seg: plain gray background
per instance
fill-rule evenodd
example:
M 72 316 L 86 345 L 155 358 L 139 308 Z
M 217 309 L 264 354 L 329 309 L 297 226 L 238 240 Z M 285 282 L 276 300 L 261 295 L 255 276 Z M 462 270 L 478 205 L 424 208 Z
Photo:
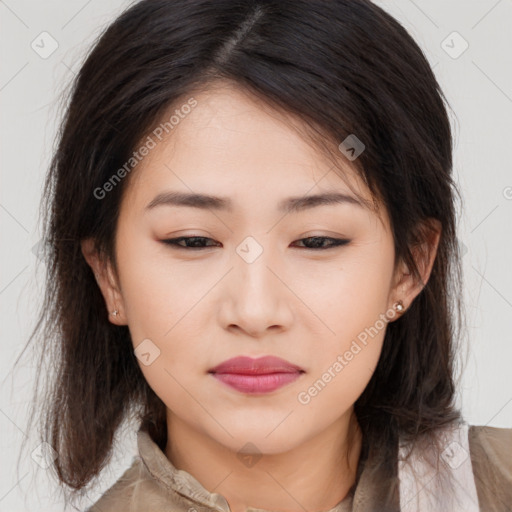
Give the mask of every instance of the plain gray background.
M 510 369 L 512 358 L 512 276 L 509 265 L 512 260 L 512 178 L 510 159 L 512 124 L 512 0 L 381 0 L 376 2 L 396 17 L 408 30 L 424 50 L 455 113 L 451 116 L 455 142 L 455 174 L 464 198 L 464 210 L 459 220 L 459 239 L 464 252 L 465 296 L 468 326 L 466 348 L 468 361 L 460 383 L 459 402 L 467 423 L 503 427 L 512 427 L 512 380 Z M 59 112 L 57 108 L 62 92 L 79 68 L 85 53 L 98 35 L 130 3 L 122 0 L 31 0 L 0 0 L 1 52 L 0 92 L 2 149 L 1 154 L 0 223 L 1 232 L 0 315 L 1 334 L 0 449 L 0 511 L 62 511 L 64 507 L 56 485 L 45 470 L 29 454 L 39 446 L 33 434 L 28 439 L 25 424 L 33 387 L 34 365 L 27 361 L 13 374 L 12 367 L 34 324 L 43 284 L 41 262 L 36 272 L 38 233 L 38 209 L 43 178 L 53 149 Z M 88 506 L 117 479 L 136 453 L 135 434 L 127 428 L 113 462 L 102 475 L 100 487 L 83 498 L 83 507 Z M 16 466 L 21 440 L 27 440 L 29 447 L 18 472 Z M 51 55 L 41 54 L 52 49 L 51 44 L 58 45 Z

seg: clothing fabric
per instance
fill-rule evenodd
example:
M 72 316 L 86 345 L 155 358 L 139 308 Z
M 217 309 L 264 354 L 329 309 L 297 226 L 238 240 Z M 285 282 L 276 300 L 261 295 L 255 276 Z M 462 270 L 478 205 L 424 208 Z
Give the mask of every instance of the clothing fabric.
M 443 437 L 441 460 L 453 480 L 453 487 L 444 487 L 428 462 L 429 450 L 414 449 L 407 459 L 408 446 L 400 441 L 397 457 L 399 497 L 391 510 L 388 506 L 384 511 L 409 512 L 512 512 L 512 428 L 502 428 L 462 424 L 440 433 Z M 137 434 L 138 455 L 133 458 L 132 464 L 87 512 L 231 512 L 228 502 L 221 494 L 208 491 L 189 473 L 174 466 L 146 431 L 139 430 Z M 384 512 L 375 490 L 379 487 L 375 474 L 364 466 L 350 492 L 341 502 L 327 512 Z M 245 512 L 269 512 L 260 509 L 249 507 Z
M 407 449 L 405 444 L 401 445 L 399 451 L 400 511 L 405 512 L 423 511 L 440 512 L 447 510 L 451 512 L 479 512 L 477 491 L 471 462 L 468 433 L 468 425 L 464 423 L 439 434 L 443 436 L 441 458 L 452 478 L 451 488 L 443 488 L 439 481 L 435 468 L 424 456 L 426 451 L 415 450 L 411 459 L 406 463 L 404 459 Z

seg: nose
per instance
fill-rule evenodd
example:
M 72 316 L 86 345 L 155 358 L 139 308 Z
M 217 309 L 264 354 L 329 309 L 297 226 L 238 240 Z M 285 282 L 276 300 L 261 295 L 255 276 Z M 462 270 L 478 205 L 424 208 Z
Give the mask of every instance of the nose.
M 246 258 L 242 250 L 233 259 L 234 267 L 226 278 L 223 286 L 220 312 L 222 324 L 224 328 L 235 331 L 241 331 L 254 338 L 261 338 L 270 331 L 277 332 L 289 328 L 293 321 L 292 304 L 294 296 L 286 282 L 290 278 L 276 259 L 269 250 L 262 250 L 256 258 Z M 254 257 L 254 246 L 248 250 Z

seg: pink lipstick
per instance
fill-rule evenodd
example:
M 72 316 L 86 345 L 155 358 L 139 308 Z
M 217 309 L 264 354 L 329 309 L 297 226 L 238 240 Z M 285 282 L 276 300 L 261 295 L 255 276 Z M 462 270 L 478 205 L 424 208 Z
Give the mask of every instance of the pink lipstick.
M 258 394 L 271 392 L 299 378 L 305 372 L 302 368 L 278 357 L 270 356 L 261 357 L 257 359 L 244 356 L 239 356 L 226 361 L 209 370 L 214 377 L 229 386 L 243 393 Z

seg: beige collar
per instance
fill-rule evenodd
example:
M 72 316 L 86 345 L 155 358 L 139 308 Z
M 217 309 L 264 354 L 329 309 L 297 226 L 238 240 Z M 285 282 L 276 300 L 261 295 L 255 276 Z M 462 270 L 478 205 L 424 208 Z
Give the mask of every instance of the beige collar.
M 155 480 L 166 489 L 186 497 L 199 504 L 221 512 L 231 512 L 227 500 L 220 493 L 211 493 L 206 489 L 188 472 L 176 468 L 152 439 L 147 432 L 140 430 L 137 433 L 137 440 L 139 455 L 144 465 Z M 352 505 L 353 497 L 350 492 L 338 505 L 326 512 L 352 512 Z M 270 512 L 260 509 L 249 507 L 245 512 Z

